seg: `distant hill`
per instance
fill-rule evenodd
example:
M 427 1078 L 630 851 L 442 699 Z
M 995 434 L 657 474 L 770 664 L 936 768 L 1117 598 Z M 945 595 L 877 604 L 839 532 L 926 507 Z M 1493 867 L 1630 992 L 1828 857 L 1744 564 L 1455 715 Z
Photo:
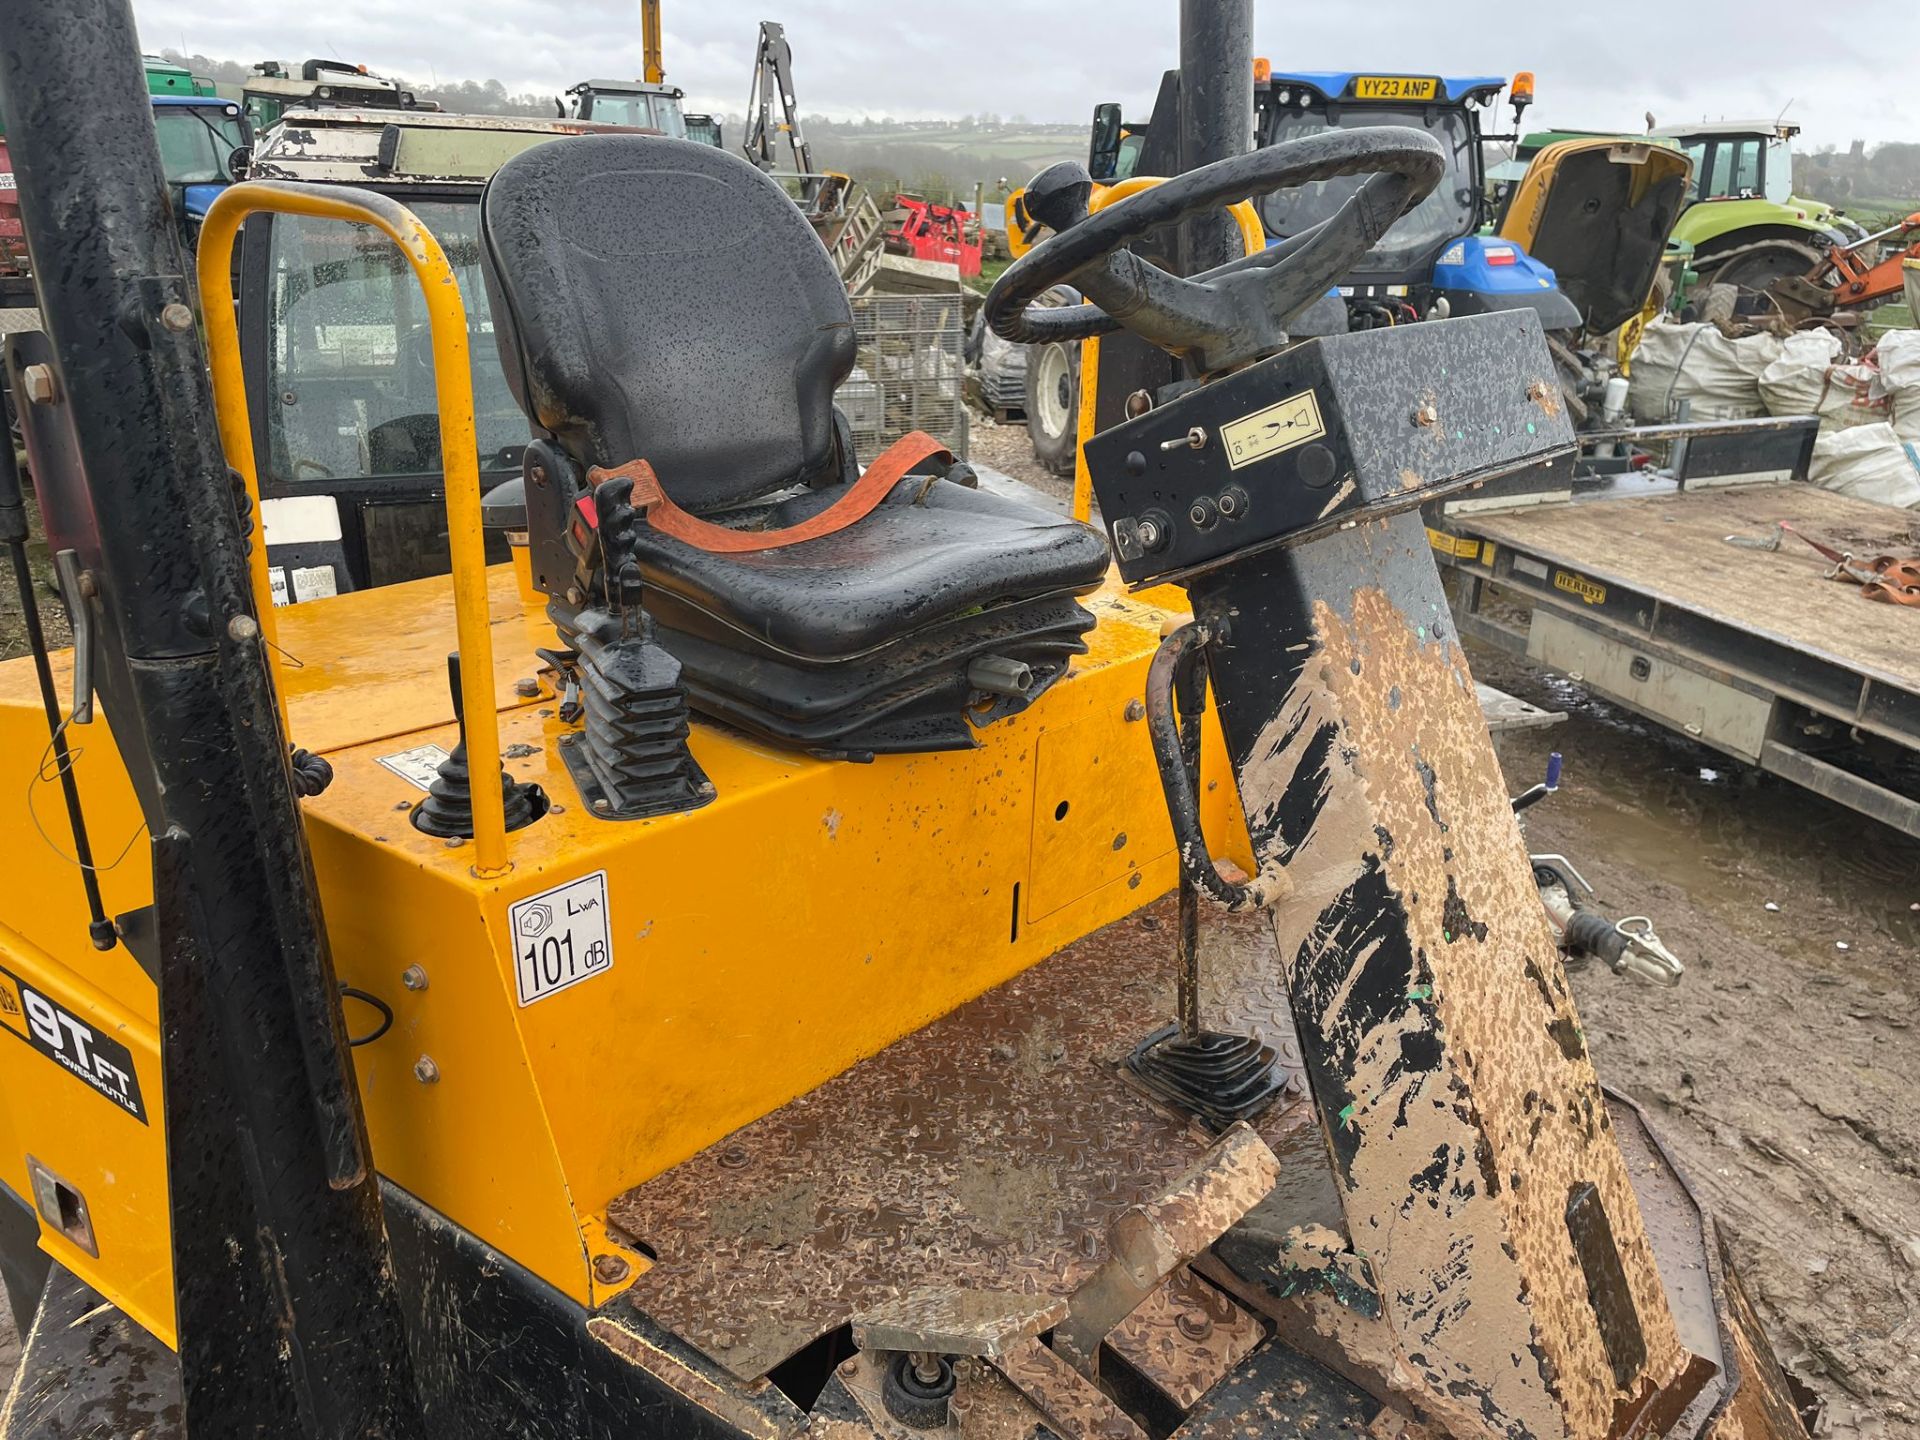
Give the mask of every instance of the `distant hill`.
M 939 200 L 971 201 L 976 185 L 984 186 L 989 198 L 999 198 L 1006 188 L 1022 187 L 1036 172 L 1058 161 L 1087 158 L 1088 127 L 1068 125 L 1012 125 L 990 129 L 958 123 L 949 125 L 833 124 L 804 120 L 817 166 L 847 172 L 875 190 L 905 189 Z M 738 133 L 730 124 L 729 138 Z

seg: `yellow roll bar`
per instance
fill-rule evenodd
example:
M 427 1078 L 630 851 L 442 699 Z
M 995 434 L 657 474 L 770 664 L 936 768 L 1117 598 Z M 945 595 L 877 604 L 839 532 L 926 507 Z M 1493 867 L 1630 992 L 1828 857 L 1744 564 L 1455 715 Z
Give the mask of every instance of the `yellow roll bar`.
M 1110 185 L 1095 183 L 1089 203 L 1090 214 L 1144 190 L 1165 183 L 1163 177 L 1133 177 Z M 1265 248 L 1265 232 L 1252 201 L 1240 201 L 1227 208 L 1240 229 L 1246 254 Z M 1003 209 L 1006 237 L 1011 257 L 1018 260 L 1031 247 L 1017 218 L 1026 188 L 1022 187 L 1009 193 Z
M 501 789 L 489 780 L 501 770 L 500 739 L 493 690 L 494 680 L 478 460 L 465 307 L 452 269 L 436 239 L 410 210 L 388 197 L 363 189 L 272 181 L 249 181 L 229 187 L 210 206 L 201 228 L 197 262 L 218 424 L 228 461 L 240 473 L 259 521 L 250 557 L 252 588 L 272 671 L 276 662 L 277 625 L 271 592 L 255 452 L 243 372 L 231 274 L 233 248 L 243 222 L 254 213 L 272 213 L 369 225 L 388 235 L 410 264 L 425 299 L 434 366 L 458 645 L 461 656 L 461 694 L 469 767 L 481 780 L 472 787 L 476 875 L 487 877 L 507 873 L 506 834 Z M 284 697 L 275 685 L 283 732 L 288 728 Z

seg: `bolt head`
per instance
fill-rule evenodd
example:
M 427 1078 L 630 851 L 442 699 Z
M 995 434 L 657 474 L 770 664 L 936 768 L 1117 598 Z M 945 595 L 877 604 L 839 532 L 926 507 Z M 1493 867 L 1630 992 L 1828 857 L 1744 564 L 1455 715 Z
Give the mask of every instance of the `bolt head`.
M 440 1072 L 436 1062 L 429 1056 L 423 1055 L 418 1058 L 413 1068 L 413 1073 L 417 1081 L 423 1084 L 436 1084 L 440 1078 Z
M 415 964 L 407 967 L 402 973 L 401 980 L 404 987 L 411 991 L 423 991 L 429 987 L 428 975 L 422 966 Z
M 245 643 L 256 639 L 260 633 L 260 626 L 252 616 L 243 613 L 235 615 L 230 619 L 227 628 L 229 637 L 236 642 Z
M 183 333 L 193 328 L 194 318 L 191 309 L 186 305 L 177 301 L 168 304 L 162 308 L 159 319 L 165 328 L 176 333 Z
M 1176 1326 L 1185 1337 L 1194 1341 L 1205 1340 L 1214 1330 L 1214 1321 L 1207 1314 L 1188 1311 L 1182 1311 L 1177 1318 Z
M 1137 697 L 1130 700 L 1124 710 L 1124 719 L 1130 723 L 1137 723 L 1145 718 L 1146 710 L 1143 700 Z
M 55 378 L 51 367 L 45 364 L 28 365 L 22 373 L 23 390 L 30 403 L 42 405 L 52 403 L 56 394 Z
M 1413 412 L 1411 418 L 1414 424 L 1424 427 L 1430 427 L 1436 424 L 1438 418 L 1437 409 L 1432 403 L 1422 403 Z
M 524 677 L 517 680 L 515 685 L 516 693 L 523 698 L 536 698 L 540 692 L 539 682 L 535 679 L 530 677 Z
M 631 1265 L 625 1258 L 612 1254 L 602 1254 L 594 1257 L 593 1268 L 595 1278 L 602 1283 L 610 1285 L 622 1283 L 631 1273 Z

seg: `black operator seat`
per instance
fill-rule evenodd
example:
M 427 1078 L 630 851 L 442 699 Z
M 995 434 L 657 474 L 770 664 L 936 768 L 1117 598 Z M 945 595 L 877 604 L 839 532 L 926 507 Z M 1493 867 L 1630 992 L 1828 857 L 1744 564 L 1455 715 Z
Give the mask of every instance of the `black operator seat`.
M 570 137 L 520 154 L 498 170 L 482 197 L 481 231 L 497 338 L 510 385 L 530 420 L 576 473 L 645 459 L 677 506 L 730 529 L 786 529 L 829 507 L 860 472 L 832 394 L 856 361 L 850 302 L 819 238 L 779 184 L 743 160 L 706 145 L 651 136 Z M 712 553 L 646 526 L 639 546 L 648 611 L 679 660 L 694 707 L 779 742 L 831 754 L 966 748 L 976 726 L 1022 708 L 1063 673 L 1094 621 L 1075 599 L 1100 584 L 1108 562 L 1105 540 L 1089 527 L 961 483 L 970 473 L 939 456 L 900 481 L 873 511 L 842 531 L 753 553 Z

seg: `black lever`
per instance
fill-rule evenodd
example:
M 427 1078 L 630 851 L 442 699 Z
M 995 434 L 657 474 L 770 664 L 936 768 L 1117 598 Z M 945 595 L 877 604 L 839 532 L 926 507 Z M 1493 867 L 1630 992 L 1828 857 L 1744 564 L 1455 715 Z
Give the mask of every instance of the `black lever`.
M 1207 685 L 1204 629 L 1191 623 L 1167 637 L 1149 668 L 1147 711 L 1181 862 L 1178 895 L 1176 1022 L 1147 1036 L 1129 1057 L 1128 1065 L 1147 1088 L 1219 1129 L 1256 1115 L 1286 1089 L 1276 1052 L 1255 1035 L 1203 1030 L 1200 1019 L 1199 905 L 1202 886 L 1228 908 L 1241 909 L 1259 903 L 1254 887 L 1231 884 L 1221 877 L 1206 849 L 1196 798 L 1201 756 L 1201 728 Z
M 425 833 L 450 840 L 473 837 L 473 779 L 468 764 L 467 725 L 462 694 L 460 657 L 458 651 L 448 654 L 447 665 L 452 702 L 460 737 L 452 752 L 439 766 L 427 798 L 414 808 L 411 818 L 415 827 Z M 546 815 L 550 802 L 538 783 L 515 780 L 502 763 L 499 773 L 506 831 L 515 831 Z
M 9 548 L 18 596 L 50 734 L 50 746 L 60 783 L 89 914 L 89 938 L 96 949 L 107 952 L 118 942 L 115 927 L 105 914 L 70 752 L 67 744 L 35 591 L 27 544 L 29 531 L 18 462 L 10 437 L 0 437 L 0 539 Z M 76 693 L 84 670 L 77 647 L 83 616 L 90 629 L 91 617 L 76 589 L 73 599 L 81 604 L 72 614 L 76 639 L 75 672 Z M 92 689 L 90 666 L 85 670 L 89 719 Z M 76 701 L 75 723 L 85 723 Z

